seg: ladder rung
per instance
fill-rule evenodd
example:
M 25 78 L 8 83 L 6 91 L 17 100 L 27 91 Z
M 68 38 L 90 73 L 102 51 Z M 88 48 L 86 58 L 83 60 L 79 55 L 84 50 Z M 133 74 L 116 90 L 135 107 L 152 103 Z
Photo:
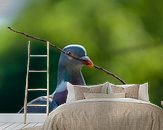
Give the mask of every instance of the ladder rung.
M 46 107 L 48 105 L 44 104 L 27 104 L 27 106 L 41 106 Z
M 47 89 L 43 88 L 39 88 L 35 89 L 28 89 L 28 91 L 47 91 Z
M 47 57 L 47 55 L 30 55 L 30 57 Z
M 29 70 L 29 72 L 47 72 L 47 70 Z

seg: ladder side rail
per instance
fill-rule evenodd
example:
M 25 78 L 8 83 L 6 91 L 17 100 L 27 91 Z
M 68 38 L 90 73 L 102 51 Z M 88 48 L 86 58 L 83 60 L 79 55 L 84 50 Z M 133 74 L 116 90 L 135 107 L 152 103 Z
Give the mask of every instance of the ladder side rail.
M 28 89 L 28 83 L 29 75 L 29 71 L 30 57 L 30 41 L 28 41 L 28 54 L 27 67 L 26 80 L 25 94 L 24 103 L 24 124 L 26 124 L 27 120 L 27 103 Z
M 49 42 L 47 40 L 47 110 L 46 111 L 48 117 L 49 114 Z

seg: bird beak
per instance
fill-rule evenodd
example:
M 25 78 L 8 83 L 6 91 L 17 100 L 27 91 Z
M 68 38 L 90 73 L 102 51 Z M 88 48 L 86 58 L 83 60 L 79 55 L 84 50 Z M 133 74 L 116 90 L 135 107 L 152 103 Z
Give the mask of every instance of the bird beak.
M 82 59 L 84 64 L 90 68 L 93 68 L 94 66 L 94 65 L 92 61 L 88 56 L 85 56 L 80 59 Z

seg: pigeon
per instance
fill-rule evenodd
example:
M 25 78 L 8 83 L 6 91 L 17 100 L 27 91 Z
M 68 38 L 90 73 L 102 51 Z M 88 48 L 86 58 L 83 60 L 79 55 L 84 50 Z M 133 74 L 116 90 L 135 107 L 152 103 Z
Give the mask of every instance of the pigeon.
M 91 68 L 95 65 L 93 63 L 91 60 L 87 55 L 86 49 L 82 46 L 77 44 L 71 44 L 66 46 L 62 49 L 66 52 L 81 59 L 84 59 L 81 61 L 77 60 L 63 53 L 61 53 L 58 66 L 57 85 L 55 91 L 50 95 L 49 104 L 49 113 L 60 105 L 66 102 L 68 92 L 67 89 L 67 84 L 68 82 L 74 85 L 84 85 L 86 84 L 81 71 L 82 67 L 86 65 L 87 66 Z M 28 106 L 27 109 L 27 113 L 46 113 L 46 107 L 44 106 Z M 46 96 L 42 96 L 35 99 L 28 103 L 29 104 L 45 104 L 47 103 L 47 99 Z M 17 113 L 22 113 L 24 112 L 24 108 L 23 108 Z

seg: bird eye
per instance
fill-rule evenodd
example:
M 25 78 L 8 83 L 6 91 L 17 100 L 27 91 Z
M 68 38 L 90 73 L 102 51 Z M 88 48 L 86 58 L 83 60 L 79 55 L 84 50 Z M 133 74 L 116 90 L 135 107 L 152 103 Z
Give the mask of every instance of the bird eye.
M 72 55 L 72 54 L 69 50 L 67 53 L 68 55 Z

